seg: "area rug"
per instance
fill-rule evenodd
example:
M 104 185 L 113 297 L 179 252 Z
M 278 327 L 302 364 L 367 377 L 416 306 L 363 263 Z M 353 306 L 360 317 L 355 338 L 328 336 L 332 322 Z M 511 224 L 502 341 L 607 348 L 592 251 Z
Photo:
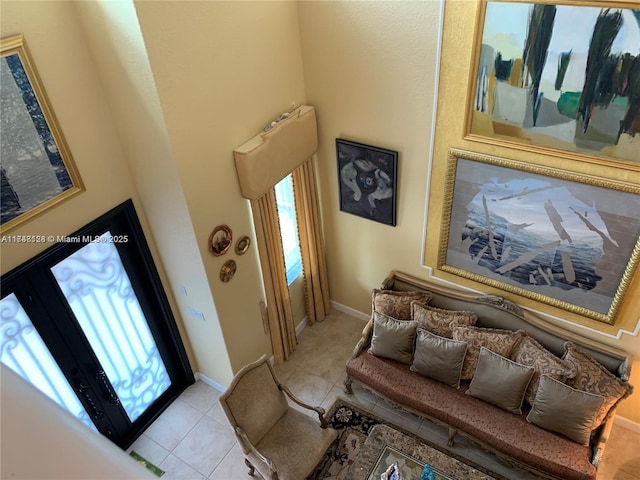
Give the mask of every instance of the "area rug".
M 478 478 L 490 478 L 498 480 L 508 480 L 507 478 L 486 469 L 450 452 L 446 452 L 442 448 L 423 439 L 369 412 L 361 406 L 357 406 L 339 397 L 332 407 L 328 409 L 326 416 L 329 422 L 329 426 L 339 431 L 338 440 L 326 451 L 322 460 L 307 480 L 351 480 L 354 466 L 360 467 L 362 463 L 361 450 L 369 434 L 376 425 L 386 425 L 403 434 L 416 439 L 421 443 L 437 451 L 437 455 L 443 454 L 487 475 Z M 467 480 L 464 478 L 457 478 L 453 476 L 441 476 L 440 478 L 449 478 L 457 480 Z M 443 472 L 449 475 L 456 475 L 452 472 Z

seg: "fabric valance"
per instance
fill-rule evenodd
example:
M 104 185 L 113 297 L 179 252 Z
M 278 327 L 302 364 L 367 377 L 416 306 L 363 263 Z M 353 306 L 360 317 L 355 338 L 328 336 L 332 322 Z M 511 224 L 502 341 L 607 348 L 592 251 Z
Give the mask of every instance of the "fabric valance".
M 239 147 L 234 150 L 234 157 L 241 190 L 243 197 L 254 200 L 260 197 L 316 152 L 318 146 L 317 125 L 314 107 L 303 105 L 290 112 L 288 116 L 279 121 L 269 129 L 257 135 Z

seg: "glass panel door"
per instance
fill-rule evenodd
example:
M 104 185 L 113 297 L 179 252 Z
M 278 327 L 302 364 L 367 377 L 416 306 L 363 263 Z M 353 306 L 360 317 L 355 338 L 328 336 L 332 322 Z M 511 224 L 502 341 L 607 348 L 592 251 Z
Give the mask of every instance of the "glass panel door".
M 102 367 L 96 374 L 97 379 L 103 383 L 112 404 L 121 404 L 132 423 L 157 399 L 170 387 L 171 381 L 150 330 L 148 324 L 117 250 L 111 232 L 107 232 L 55 265 L 51 270 L 89 343 Z
M 123 448 L 127 447 L 195 380 L 174 318 L 132 202 L 128 200 L 28 261 L 2 276 L 0 339 L 2 362 L 86 423 Z
M 54 401 L 74 415 L 93 430 L 97 430 L 83 406 L 78 399 L 76 395 L 16 296 L 13 292 L 0 301 L 0 330 L 1 362 L 36 387 Z

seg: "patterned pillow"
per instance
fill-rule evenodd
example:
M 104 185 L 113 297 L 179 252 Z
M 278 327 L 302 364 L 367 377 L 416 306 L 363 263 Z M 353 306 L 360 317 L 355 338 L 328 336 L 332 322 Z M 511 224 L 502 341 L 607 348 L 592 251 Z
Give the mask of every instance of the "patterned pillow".
M 453 339 L 458 340 L 466 341 L 468 346 L 463 368 L 461 378 L 467 380 L 472 378 L 477 365 L 478 357 L 481 347 L 483 346 L 495 353 L 508 358 L 516 344 L 527 334 L 522 330 L 514 331 L 501 329 L 483 328 L 472 326 L 463 326 L 452 324 Z
M 477 320 L 477 316 L 474 312 L 449 310 L 432 307 L 413 301 L 411 304 L 412 311 L 411 315 L 413 320 L 418 322 L 419 327 L 423 328 L 441 337 L 452 338 L 452 330 L 450 324 L 454 321 L 459 325 L 475 325 Z
M 541 375 L 545 374 L 563 383 L 569 378 L 573 378 L 576 373 L 576 368 L 572 364 L 557 357 L 552 353 L 546 349 L 530 336 L 526 336 L 516 346 L 510 356 L 511 359 L 518 363 L 534 367 L 534 374 L 525 395 L 525 401 L 531 405 L 533 404 Z
M 429 292 L 421 291 L 411 291 L 407 292 L 375 289 L 372 292 L 372 307 L 373 311 L 381 313 L 399 320 L 411 320 L 411 302 L 416 301 L 420 303 L 426 304 L 431 300 L 432 296 Z
M 574 378 L 567 380 L 566 384 L 574 388 L 590 393 L 604 396 L 605 400 L 595 421 L 594 428 L 600 425 L 604 420 L 611 408 L 623 399 L 632 394 L 633 387 L 614 375 L 598 362 L 594 359 L 579 349 L 571 342 L 565 342 L 565 349 L 564 360 L 571 363 L 575 367 L 577 372 Z

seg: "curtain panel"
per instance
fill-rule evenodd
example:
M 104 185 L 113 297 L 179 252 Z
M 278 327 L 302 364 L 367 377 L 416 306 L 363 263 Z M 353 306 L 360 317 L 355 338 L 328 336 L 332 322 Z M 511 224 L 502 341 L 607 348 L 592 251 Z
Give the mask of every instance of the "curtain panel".
M 293 172 L 293 184 L 301 253 L 304 275 L 307 322 L 311 325 L 316 322 L 321 321 L 330 313 L 330 301 L 320 213 L 314 162 L 312 156 Z
M 275 193 L 273 188 L 256 200 L 251 200 L 251 207 L 253 215 L 265 293 L 267 298 L 266 306 L 275 363 L 279 364 L 286 360 L 295 349 L 297 345 L 297 341 L 290 302 L 282 244 L 279 240 L 281 237 Z
M 297 344 L 289 297 L 274 186 L 292 172 L 305 288 L 306 313 L 309 325 L 322 320 L 330 312 L 330 304 L 313 156 L 318 148 L 317 127 L 314 107 L 303 105 L 273 122 L 262 132 L 234 150 L 236 169 L 242 195 L 251 201 L 264 286 L 267 303 L 266 307 L 275 362 L 281 363 L 293 352 Z

